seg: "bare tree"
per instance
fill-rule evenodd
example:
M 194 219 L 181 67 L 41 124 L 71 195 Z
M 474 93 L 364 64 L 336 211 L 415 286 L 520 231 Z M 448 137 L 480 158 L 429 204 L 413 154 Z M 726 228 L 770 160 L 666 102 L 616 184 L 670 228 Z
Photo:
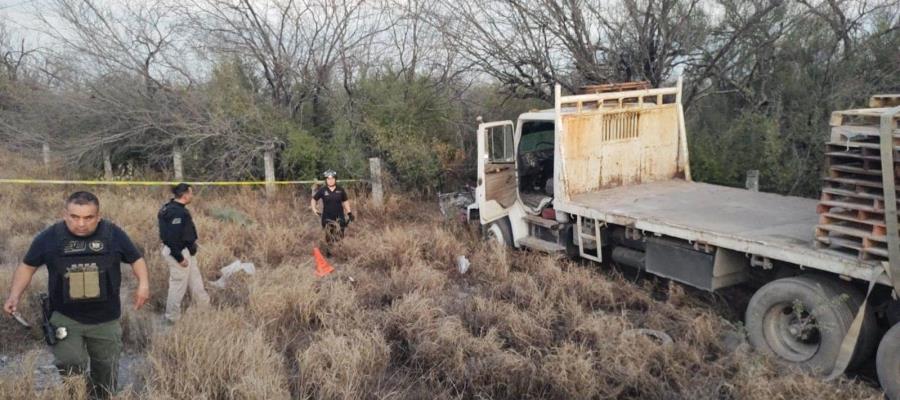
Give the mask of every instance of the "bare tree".
M 146 88 L 142 94 L 148 96 L 165 87 L 174 75 L 182 74 L 181 78 L 187 78 L 182 67 L 168 61 L 174 59 L 169 52 L 177 52 L 183 57 L 182 49 L 175 47 L 176 39 L 182 32 L 183 27 L 178 24 L 170 7 L 161 0 L 110 5 L 98 3 L 94 0 L 54 0 L 53 17 L 65 24 L 56 23 L 43 13 L 40 17 L 48 28 L 48 33 L 67 47 L 83 57 L 86 69 L 102 74 L 127 71 L 141 77 Z
M 53 7 L 40 14 L 46 30 L 72 58 L 70 62 L 83 74 L 65 83 L 69 90 L 89 93 L 89 100 L 78 104 L 78 108 L 86 123 L 65 131 L 68 154 L 75 159 L 92 158 L 96 160 L 110 151 L 124 153 L 133 151 L 148 155 L 152 163 L 165 163 L 168 159 L 168 149 L 180 147 L 185 141 L 198 140 L 196 131 L 189 129 L 202 113 L 178 90 L 178 86 L 192 83 L 191 74 L 182 62 L 172 62 L 186 56 L 182 29 L 170 8 L 162 0 L 119 4 L 100 3 L 93 0 L 54 0 Z
M 820 1 L 798 0 L 798 2 L 806 7 L 810 13 L 828 24 L 837 39 L 835 43 L 840 43 L 843 52 L 842 57 L 851 57 L 855 42 L 854 34 L 864 29 L 865 21 L 871 14 L 883 9 L 896 8 L 898 3 L 893 1 L 824 0 Z M 890 30 L 897 30 L 896 26 Z
M 411 0 L 407 1 L 391 0 L 385 4 L 391 21 L 386 25 L 390 27 L 381 38 L 383 50 L 381 58 L 369 61 L 368 69 L 380 64 L 389 66 L 398 76 L 402 76 L 408 83 L 419 77 L 428 77 L 441 84 L 454 81 L 462 74 L 471 72 L 470 65 L 459 60 L 457 48 L 448 44 L 443 38 L 443 32 L 430 23 L 435 13 L 443 6 L 443 2 L 432 0 Z
M 483 2 L 468 1 L 448 6 L 432 20 L 456 49 L 479 66 L 481 70 L 500 80 L 510 93 L 525 97 L 532 96 L 549 99 L 553 83 L 560 83 L 570 92 L 585 83 L 628 80 L 647 80 L 657 86 L 670 77 L 673 70 L 699 54 L 705 43 L 706 18 L 698 1 L 654 0 L 624 0 L 616 2 L 593 0 L 494 0 Z
M 28 47 L 24 38 L 17 38 L 16 33 L 10 30 L 4 20 L 0 20 L 0 137 L 8 147 L 18 150 L 31 150 L 49 145 L 50 136 L 46 128 L 45 114 L 41 114 L 39 110 L 45 109 L 48 98 L 46 91 L 33 79 L 37 76 L 31 67 L 39 61 L 37 49 Z
M 322 93 L 329 87 L 340 57 L 361 49 L 361 45 L 380 29 L 378 10 L 367 6 L 363 0 L 319 0 L 305 1 L 283 0 L 260 2 L 245 0 L 196 0 L 180 10 L 209 40 L 211 50 L 253 60 L 265 82 L 265 88 L 275 104 L 282 106 L 295 116 L 300 112 L 303 101 L 310 99 L 314 105 L 314 119 L 319 118 Z
M 592 20 L 597 21 L 601 27 L 602 35 L 608 44 L 600 52 L 600 61 L 613 69 L 615 79 L 623 81 L 638 80 L 647 80 L 655 87 L 661 85 L 665 79 L 669 79 L 674 69 L 692 60 L 706 44 L 706 37 L 708 16 L 698 0 L 683 1 L 679 0 L 624 0 L 616 11 L 593 4 L 588 5 Z
M 550 21 L 534 19 L 530 10 L 507 1 L 488 0 L 483 2 L 463 1 L 456 3 L 446 3 L 433 14 L 430 20 L 431 24 L 442 33 L 448 45 L 485 73 L 500 81 L 507 91 L 521 97 L 549 98 L 552 84 L 559 81 L 571 90 L 576 86 L 568 78 L 573 72 L 572 66 L 565 58 L 565 54 L 555 53 L 554 49 L 559 49 L 564 46 L 558 36 L 552 32 Z
M 29 57 L 35 54 L 37 50 L 33 48 L 27 48 L 25 38 L 14 39 L 12 34 L 9 30 L 4 22 L 0 19 L 0 73 L 3 73 L 8 81 L 16 81 L 23 66 L 27 61 Z

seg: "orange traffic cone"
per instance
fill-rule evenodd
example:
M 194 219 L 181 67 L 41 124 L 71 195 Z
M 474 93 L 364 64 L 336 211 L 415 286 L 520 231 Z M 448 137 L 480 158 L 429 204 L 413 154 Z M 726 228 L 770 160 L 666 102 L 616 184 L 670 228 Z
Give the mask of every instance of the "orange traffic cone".
M 314 257 L 316 262 L 316 269 L 315 273 L 317 277 L 323 277 L 329 274 L 334 271 L 333 267 L 327 262 L 321 253 L 318 247 L 314 247 L 313 252 Z

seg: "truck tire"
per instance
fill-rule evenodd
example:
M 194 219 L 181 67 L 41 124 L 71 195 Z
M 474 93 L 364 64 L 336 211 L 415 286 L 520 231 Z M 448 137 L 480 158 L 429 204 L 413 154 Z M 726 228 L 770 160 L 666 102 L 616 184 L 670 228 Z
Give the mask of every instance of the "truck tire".
M 900 325 L 893 325 L 882 338 L 878 347 L 876 358 L 876 371 L 883 390 L 888 399 L 893 400 L 900 400 Z
M 826 374 L 832 371 L 843 340 L 852 323 L 862 297 L 855 288 L 824 276 L 811 275 L 779 279 L 766 284 L 753 295 L 747 308 L 745 319 L 749 341 L 761 353 L 774 355 L 787 362 L 815 373 Z M 870 355 L 877 330 L 873 316 L 868 315 L 861 328 L 859 341 L 850 366 L 856 366 Z
M 503 247 L 513 247 L 511 229 L 509 221 L 505 218 L 500 219 L 492 222 L 485 226 L 484 237 L 485 241 L 490 242 L 494 242 Z

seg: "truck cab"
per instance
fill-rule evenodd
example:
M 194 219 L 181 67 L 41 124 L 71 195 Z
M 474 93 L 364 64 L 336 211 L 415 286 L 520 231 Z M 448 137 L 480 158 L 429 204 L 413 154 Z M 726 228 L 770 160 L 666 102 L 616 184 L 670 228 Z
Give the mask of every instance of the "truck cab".
M 571 243 L 571 229 L 556 229 L 561 226 L 552 212 L 555 186 L 555 155 L 556 115 L 553 109 L 529 111 L 520 115 L 516 121 L 500 121 L 480 124 L 477 132 L 478 152 L 478 178 L 475 193 L 476 204 L 479 211 L 479 222 L 484 226 L 487 237 L 502 244 L 516 248 L 539 246 L 538 250 L 553 251 L 564 251 L 567 243 Z

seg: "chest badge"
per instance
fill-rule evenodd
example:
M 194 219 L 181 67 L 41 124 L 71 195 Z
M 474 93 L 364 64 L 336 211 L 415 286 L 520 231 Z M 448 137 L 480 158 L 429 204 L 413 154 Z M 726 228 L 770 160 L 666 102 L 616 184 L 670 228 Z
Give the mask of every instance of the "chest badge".
M 89 243 L 89 247 L 92 251 L 97 252 L 101 252 L 104 248 L 104 244 L 103 242 L 98 240 L 94 240 Z
M 80 240 L 70 240 L 65 242 L 64 249 L 64 253 L 74 253 L 83 251 L 85 248 L 85 242 Z

